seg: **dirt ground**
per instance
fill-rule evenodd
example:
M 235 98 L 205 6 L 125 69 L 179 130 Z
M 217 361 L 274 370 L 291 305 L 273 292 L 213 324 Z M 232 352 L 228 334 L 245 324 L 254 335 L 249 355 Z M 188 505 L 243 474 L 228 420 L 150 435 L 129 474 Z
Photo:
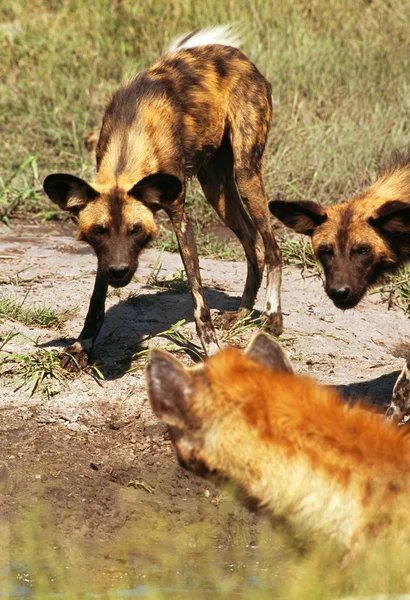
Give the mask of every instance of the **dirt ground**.
M 180 293 L 148 286 L 147 281 L 159 254 L 158 250 L 149 249 L 143 255 L 134 281 L 118 295 L 111 293 L 107 301 L 106 318 L 94 354 L 105 380 L 98 381 L 86 372 L 67 384 L 55 383 L 50 396 L 38 393 L 30 397 L 26 388 L 15 391 L 17 383 L 3 373 L 0 389 L 0 507 L 4 517 L 44 504 L 59 527 L 104 541 L 139 524 L 147 514 L 168 515 L 167 528 L 175 531 L 197 521 L 200 513 L 217 526 L 218 544 L 229 543 L 232 528 L 242 521 L 249 524 L 250 516 L 233 500 L 221 503 L 222 495 L 210 485 L 192 476 L 177 465 L 165 428 L 154 417 L 147 402 L 144 368 L 145 356 L 135 362 L 133 355 L 143 347 L 169 345 L 170 341 L 158 336 L 183 318 L 187 322 L 181 329 L 187 337 L 197 342 L 192 316 L 192 302 L 187 289 Z M 324 383 L 340 386 L 347 396 L 366 396 L 384 410 L 406 353 L 410 332 L 410 320 L 399 307 L 389 309 L 377 294 L 369 296 L 354 310 L 343 313 L 335 308 L 326 296 L 318 274 L 303 278 L 299 269 L 285 267 L 283 279 L 283 306 L 285 317 L 285 331 L 282 338 L 297 371 L 310 374 Z M 25 353 L 36 351 L 32 339 L 43 348 L 61 348 L 74 339 L 81 330 L 92 288 L 96 261 L 88 246 L 74 240 L 71 227 L 53 224 L 42 227 L 26 224 L 0 230 L 0 255 L 2 294 L 24 300 L 26 306 L 49 306 L 60 312 L 72 310 L 63 330 L 31 328 L 9 320 L 0 322 L 1 337 L 13 330 L 23 332 L 27 337 L 15 336 L 2 351 Z M 235 309 L 241 294 L 245 275 L 245 263 L 201 259 L 202 273 L 213 312 Z M 161 257 L 160 280 L 169 277 L 182 267 L 179 255 L 164 253 Z M 251 330 L 233 338 L 234 345 L 243 345 L 252 334 Z M 255 308 L 262 310 L 264 295 L 261 291 Z M 191 359 L 183 352 L 178 355 L 189 364 Z

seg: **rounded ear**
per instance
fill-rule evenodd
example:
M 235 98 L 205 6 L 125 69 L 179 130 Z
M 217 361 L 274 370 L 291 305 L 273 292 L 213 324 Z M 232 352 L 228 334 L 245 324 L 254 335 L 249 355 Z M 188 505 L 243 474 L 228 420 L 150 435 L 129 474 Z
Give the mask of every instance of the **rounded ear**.
M 369 224 L 374 227 L 388 233 L 398 234 L 403 233 L 410 234 L 410 204 L 399 200 L 385 202 L 385 203 L 379 207 L 374 217 L 369 218 Z
M 148 206 L 157 204 L 161 205 L 171 203 L 177 199 L 181 193 L 183 187 L 181 180 L 177 177 L 168 173 L 158 172 L 159 173 L 152 174 L 139 181 L 128 193 L 128 194 L 141 201 Z
M 175 358 L 165 351 L 154 349 L 150 355 L 150 361 L 146 369 L 146 375 L 149 399 L 153 410 L 158 419 L 168 425 L 182 428 L 186 425 L 192 424 L 193 416 L 190 411 L 190 402 L 193 392 L 193 377 L 189 371 Z
M 258 333 L 254 335 L 246 349 L 245 353 L 250 359 L 271 370 L 278 371 L 284 371 L 292 373 L 293 370 L 287 356 L 279 344 L 268 335 L 265 333 Z
M 50 199 L 61 208 L 76 214 L 89 202 L 97 197 L 98 193 L 90 185 L 80 178 L 67 174 L 60 174 L 58 173 L 47 176 L 43 184 L 44 190 Z
M 312 201 L 273 201 L 269 203 L 269 208 L 272 214 L 285 224 L 288 227 L 299 233 L 311 236 L 317 227 L 323 223 L 327 218 L 326 209 L 320 205 Z

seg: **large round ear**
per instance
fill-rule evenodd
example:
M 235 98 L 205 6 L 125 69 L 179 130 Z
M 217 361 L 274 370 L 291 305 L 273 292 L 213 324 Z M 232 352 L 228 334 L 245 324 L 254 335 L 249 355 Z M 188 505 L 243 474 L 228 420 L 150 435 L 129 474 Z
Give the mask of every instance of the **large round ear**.
M 43 184 L 44 190 L 50 199 L 63 209 L 77 214 L 89 202 L 97 197 L 99 193 L 83 180 L 72 175 L 58 173 L 47 176 Z
M 410 233 L 410 204 L 399 200 L 388 201 L 379 207 L 374 217 L 372 217 L 368 220 L 370 225 L 387 233 L 396 234 Z
M 141 201 L 148 206 L 170 204 L 178 198 L 182 190 L 182 181 L 177 177 L 167 173 L 159 172 L 150 175 L 139 181 L 128 193 L 128 194 Z
M 326 209 L 320 205 L 312 201 L 273 201 L 269 203 L 269 208 L 272 214 L 285 224 L 288 227 L 299 233 L 311 236 L 317 227 L 323 223 L 327 218 Z
M 155 349 L 151 351 L 150 361 L 146 369 L 146 375 L 149 399 L 153 410 L 158 419 L 168 425 L 183 428 L 194 424 L 195 418 L 191 411 L 191 400 L 193 393 L 193 375 L 175 358 L 168 353 L 162 350 Z
M 254 335 L 246 349 L 245 353 L 250 359 L 271 370 L 279 371 L 294 372 L 287 356 L 278 343 L 265 333 L 258 333 Z

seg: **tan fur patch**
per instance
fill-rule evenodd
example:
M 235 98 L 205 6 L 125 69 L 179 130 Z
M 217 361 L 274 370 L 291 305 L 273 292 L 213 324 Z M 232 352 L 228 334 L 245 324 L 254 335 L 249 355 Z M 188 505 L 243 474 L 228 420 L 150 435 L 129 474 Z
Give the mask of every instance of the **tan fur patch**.
M 389 524 L 396 518 L 403 524 L 410 526 L 407 507 L 409 497 L 410 471 L 410 441 L 403 431 L 382 421 L 380 417 L 358 406 L 348 407 L 336 391 L 318 385 L 314 380 L 281 371 L 271 371 L 234 349 L 228 349 L 209 359 L 204 366 L 185 371 L 192 374 L 194 390 L 187 407 L 186 423 L 196 422 L 195 435 L 184 431 L 175 443 L 180 456 L 190 465 L 191 458 L 234 480 L 252 497 L 256 498 L 277 517 L 285 517 L 299 534 L 325 533 L 349 546 L 359 538 L 377 535 L 384 529 L 379 523 Z
M 84 209 L 80 212 L 78 220 L 78 226 L 80 234 L 85 234 L 94 226 L 98 225 L 108 229 L 111 224 L 111 218 L 108 201 L 104 196 L 101 196 L 94 201 L 87 204 Z

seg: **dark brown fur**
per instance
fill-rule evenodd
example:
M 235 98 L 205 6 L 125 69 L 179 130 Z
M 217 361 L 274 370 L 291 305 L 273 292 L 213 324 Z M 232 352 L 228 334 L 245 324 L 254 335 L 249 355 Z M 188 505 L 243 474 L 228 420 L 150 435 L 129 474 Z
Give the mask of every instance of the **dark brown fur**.
M 71 175 L 55 174 L 47 177 L 44 184 L 45 191 L 54 202 L 78 216 L 79 237 L 92 245 L 99 259 L 96 284 L 85 326 L 77 342 L 70 350 L 84 363 L 101 326 L 94 316 L 103 313 L 107 284 L 117 287 L 128 285 L 137 267 L 139 254 L 156 233 L 155 214 L 160 208 L 166 211 L 174 227 L 194 301 L 194 313 L 198 333 L 206 353 L 215 352 L 217 340 L 203 292 L 193 229 L 184 209 L 187 178 L 197 175 L 207 199 L 222 219 L 234 232 L 242 243 L 247 257 L 248 275 L 238 314 L 244 315 L 252 309 L 261 282 L 265 263 L 268 271 L 268 285 L 265 315 L 267 325 L 277 332 L 281 330 L 282 320 L 279 297 L 280 279 L 280 252 L 273 237 L 268 216 L 267 200 L 261 174 L 262 160 L 271 118 L 271 87 L 250 61 L 235 47 L 214 44 L 180 49 L 167 54 L 153 67 L 137 75 L 115 93 L 105 113 L 96 151 L 97 161 L 97 179 L 93 186 Z
M 294 202 L 276 201 L 270 203 L 270 211 L 285 224 L 298 232 L 311 236 L 314 254 L 324 268 L 326 280 L 325 287 L 329 296 L 339 308 L 346 309 L 356 306 L 369 288 L 379 280 L 380 276 L 395 269 L 410 260 L 410 158 L 397 156 L 396 162 L 387 169 L 370 188 L 355 197 L 349 202 L 343 202 L 327 208 L 310 201 L 298 201 Z

